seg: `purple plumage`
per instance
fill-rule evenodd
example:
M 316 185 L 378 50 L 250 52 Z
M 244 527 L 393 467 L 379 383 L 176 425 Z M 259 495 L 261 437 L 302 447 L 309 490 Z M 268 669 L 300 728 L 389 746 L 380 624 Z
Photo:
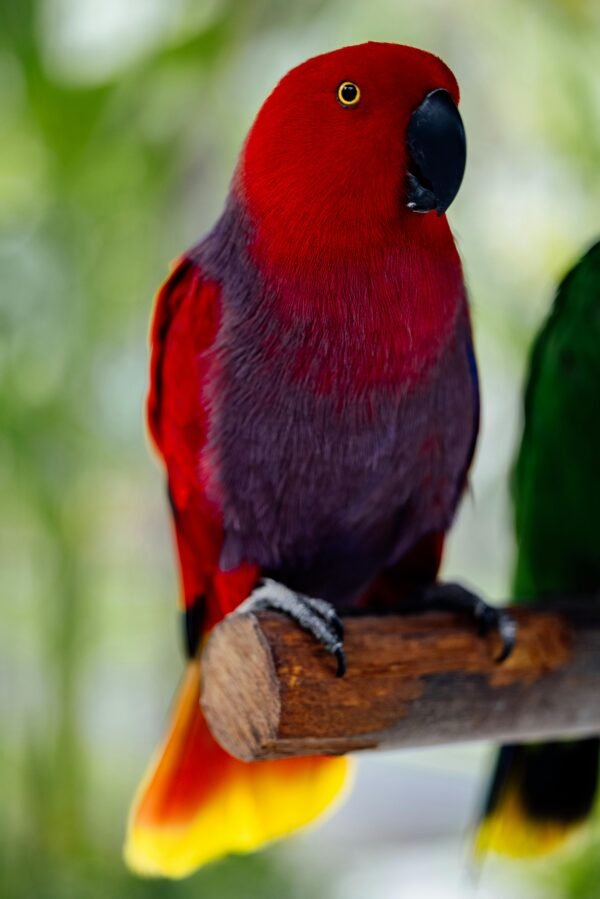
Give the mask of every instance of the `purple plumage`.
M 250 258 L 251 230 L 237 204 L 232 200 L 215 230 L 191 254 L 206 277 L 221 285 L 222 320 L 215 347 L 219 364 L 210 419 L 208 451 L 215 462 L 225 531 L 219 567 L 228 571 L 248 562 L 295 590 L 332 601 L 339 608 L 353 604 L 382 570 L 398 563 L 427 535 L 442 535 L 450 526 L 464 484 L 477 433 L 478 393 L 468 313 L 462 284 L 452 326 L 436 359 L 415 379 L 391 383 L 374 380 L 356 391 L 348 365 L 354 354 L 374 351 L 361 342 L 361 334 L 333 333 L 331 323 L 323 320 L 316 331 L 299 319 L 285 328 L 278 313 L 282 300 L 280 287 Z M 322 389 L 318 373 L 329 370 L 331 389 Z M 383 363 L 375 349 L 372 360 L 374 370 Z M 389 352 L 384 339 L 381 353 Z

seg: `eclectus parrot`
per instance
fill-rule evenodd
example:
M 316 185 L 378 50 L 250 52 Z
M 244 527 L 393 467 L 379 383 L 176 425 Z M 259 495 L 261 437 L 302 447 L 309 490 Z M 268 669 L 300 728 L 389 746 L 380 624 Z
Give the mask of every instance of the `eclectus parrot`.
M 527 604 L 543 597 L 597 594 L 600 588 L 600 342 L 600 242 L 595 244 L 561 282 L 552 312 L 534 342 L 525 397 L 524 431 L 513 474 L 513 490 L 517 547 L 514 593 L 517 602 Z M 500 750 L 476 841 L 477 848 L 522 857 L 543 854 L 558 848 L 591 812 L 596 795 L 600 742 L 598 738 L 505 746 Z
M 340 611 L 396 606 L 407 595 L 433 601 L 443 542 L 464 490 L 476 440 L 479 412 L 477 376 L 462 268 L 445 213 L 462 183 L 466 152 L 456 79 L 443 62 L 425 51 L 389 43 L 366 43 L 314 57 L 286 74 L 262 106 L 244 144 L 223 214 L 207 237 L 180 258 L 158 296 L 151 336 L 152 352 L 148 417 L 151 434 L 165 465 L 179 562 L 188 666 L 165 745 L 140 788 L 131 813 L 125 855 L 138 872 L 178 877 L 225 853 L 249 851 L 314 819 L 336 798 L 347 779 L 346 758 L 304 758 L 246 764 L 231 757 L 213 740 L 200 711 L 200 654 L 205 636 L 223 617 L 239 608 L 270 608 L 291 616 L 331 653 L 341 676 L 345 667 Z M 482 604 L 457 587 L 437 598 L 482 612 Z M 493 621 L 510 643 L 504 618 Z

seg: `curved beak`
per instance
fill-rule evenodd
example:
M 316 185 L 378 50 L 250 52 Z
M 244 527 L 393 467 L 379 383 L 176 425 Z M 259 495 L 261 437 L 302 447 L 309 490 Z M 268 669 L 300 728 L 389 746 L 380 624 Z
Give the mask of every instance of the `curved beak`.
M 410 159 L 407 180 L 407 206 L 411 211 L 424 213 L 435 210 L 439 216 L 445 213 L 457 194 L 464 174 L 466 160 L 466 139 L 463 123 L 457 108 L 448 92 L 441 88 L 429 93 L 412 114 L 407 131 L 407 143 Z

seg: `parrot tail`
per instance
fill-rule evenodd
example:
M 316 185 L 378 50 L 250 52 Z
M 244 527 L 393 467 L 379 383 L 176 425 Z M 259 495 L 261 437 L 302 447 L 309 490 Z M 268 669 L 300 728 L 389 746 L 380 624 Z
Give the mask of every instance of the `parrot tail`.
M 499 752 L 489 792 L 475 840 L 476 853 L 492 851 L 505 855 L 522 858 L 547 854 L 561 847 L 579 829 L 591 812 L 595 799 L 598 777 L 600 738 L 582 740 L 523 745 L 504 745 Z
M 288 834 L 318 817 L 343 790 L 349 770 L 349 759 L 342 757 L 295 758 L 251 763 L 241 762 L 227 754 L 213 739 L 202 714 L 200 704 L 200 664 L 197 658 L 189 661 L 175 706 L 169 731 L 164 746 L 140 785 L 130 813 L 124 853 L 126 864 L 137 873 L 149 876 L 184 877 L 203 864 L 227 854 L 253 851 L 268 842 Z

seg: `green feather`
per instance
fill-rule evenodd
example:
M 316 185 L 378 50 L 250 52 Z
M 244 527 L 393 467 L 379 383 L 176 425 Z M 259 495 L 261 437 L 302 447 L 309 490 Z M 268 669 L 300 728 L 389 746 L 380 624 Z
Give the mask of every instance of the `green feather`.
M 521 602 L 545 595 L 592 592 L 600 588 L 600 245 L 598 241 L 565 278 L 559 288 L 553 310 L 534 343 L 525 398 L 525 422 L 522 440 L 513 474 L 513 492 L 518 550 L 514 580 L 514 596 Z
M 525 423 L 512 481 L 518 551 L 514 579 L 514 601 L 524 603 L 552 595 L 592 594 L 600 590 L 600 242 L 593 246 L 561 283 L 552 311 L 534 343 L 525 395 Z M 477 849 L 524 857 L 549 852 L 568 842 L 569 835 L 576 833 L 592 809 L 597 786 L 600 741 L 590 740 L 506 746 L 499 753 L 476 841 Z

